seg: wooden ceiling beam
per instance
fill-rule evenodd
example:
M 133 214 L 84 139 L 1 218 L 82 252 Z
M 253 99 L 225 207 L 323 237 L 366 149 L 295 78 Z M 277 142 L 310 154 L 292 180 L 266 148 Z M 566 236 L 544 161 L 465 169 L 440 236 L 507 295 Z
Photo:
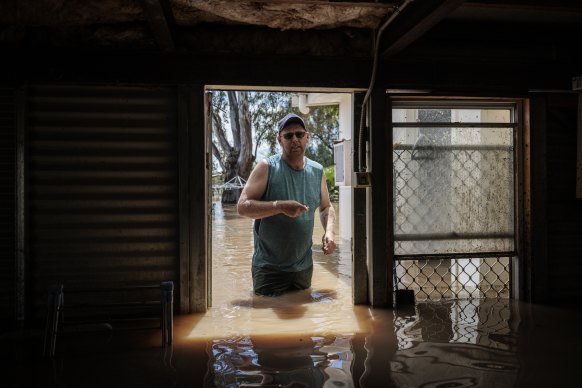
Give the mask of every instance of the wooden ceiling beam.
M 418 39 L 434 26 L 440 22 L 452 12 L 463 4 L 466 0 L 423 0 L 421 1 L 414 1 L 407 6 L 402 11 L 386 29 L 383 34 L 383 41 L 378 43 L 381 44 L 381 57 L 386 58 L 392 56 L 401 51 Z

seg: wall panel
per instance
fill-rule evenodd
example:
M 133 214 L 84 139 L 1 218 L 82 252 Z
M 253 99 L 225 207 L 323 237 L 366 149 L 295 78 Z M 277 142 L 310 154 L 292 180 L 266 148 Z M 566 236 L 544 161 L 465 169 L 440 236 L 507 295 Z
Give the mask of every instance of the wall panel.
M 14 304 L 15 298 L 15 191 L 16 130 L 15 93 L 14 88 L 6 88 L 0 87 L 0 289 L 4 290 L 0 294 L 0 327 L 11 326 L 14 321 L 15 308 Z
M 30 88 L 27 101 L 28 153 L 28 203 L 30 252 L 27 284 L 28 304 L 35 319 L 43 315 L 46 303 L 46 291 L 49 284 L 65 284 L 65 302 L 112 302 L 127 301 L 129 297 L 122 292 L 89 294 L 67 297 L 67 291 L 82 288 L 103 289 L 151 284 L 172 279 L 179 288 L 177 108 L 175 89 L 153 87 L 95 86 L 39 86 Z M 159 292 L 152 292 L 137 296 L 141 300 L 159 298 Z M 175 296 L 181 291 L 175 288 Z
M 552 304 L 579 308 L 579 301 L 582 296 L 582 290 L 579 285 L 582 271 L 582 200 L 576 198 L 576 184 L 577 94 L 563 94 L 548 96 L 547 119 L 547 220 L 548 246 L 548 264 L 549 298 Z

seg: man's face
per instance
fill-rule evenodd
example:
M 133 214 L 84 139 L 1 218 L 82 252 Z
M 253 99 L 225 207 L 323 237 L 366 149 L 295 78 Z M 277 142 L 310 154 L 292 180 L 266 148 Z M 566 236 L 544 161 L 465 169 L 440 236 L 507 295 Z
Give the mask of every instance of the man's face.
M 278 141 L 281 146 L 285 152 L 293 155 L 298 154 L 303 154 L 309 137 L 309 135 L 303 127 L 299 124 L 291 124 L 283 129 L 279 134 Z

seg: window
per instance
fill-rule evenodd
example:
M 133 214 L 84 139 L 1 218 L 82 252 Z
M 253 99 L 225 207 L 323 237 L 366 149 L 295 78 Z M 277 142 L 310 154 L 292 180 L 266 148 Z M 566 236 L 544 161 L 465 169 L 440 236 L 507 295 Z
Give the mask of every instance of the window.
M 443 297 L 472 297 L 509 295 L 509 258 L 516 251 L 515 222 L 515 142 L 517 125 L 514 105 L 470 104 L 466 102 L 425 103 L 400 101 L 393 105 L 393 176 L 395 285 L 399 288 L 413 288 L 421 299 L 439 299 Z

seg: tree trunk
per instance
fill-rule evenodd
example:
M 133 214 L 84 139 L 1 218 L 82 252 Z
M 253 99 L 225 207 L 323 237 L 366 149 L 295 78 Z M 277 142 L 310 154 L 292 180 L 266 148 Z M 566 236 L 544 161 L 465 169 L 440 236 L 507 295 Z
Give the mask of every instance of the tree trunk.
M 216 110 L 212 112 L 213 140 L 212 153 L 219 161 L 224 174 L 224 184 L 237 176 L 246 180 L 250 174 L 254 160 L 253 151 L 252 126 L 252 115 L 249 106 L 249 96 L 248 92 L 244 92 L 227 91 L 226 95 L 228 99 L 228 107 L 231 136 L 227 136 L 226 129 L 222 120 L 220 110 Z M 238 202 L 242 189 L 223 190 L 221 202 L 229 204 Z M 222 154 L 225 159 L 220 159 Z

